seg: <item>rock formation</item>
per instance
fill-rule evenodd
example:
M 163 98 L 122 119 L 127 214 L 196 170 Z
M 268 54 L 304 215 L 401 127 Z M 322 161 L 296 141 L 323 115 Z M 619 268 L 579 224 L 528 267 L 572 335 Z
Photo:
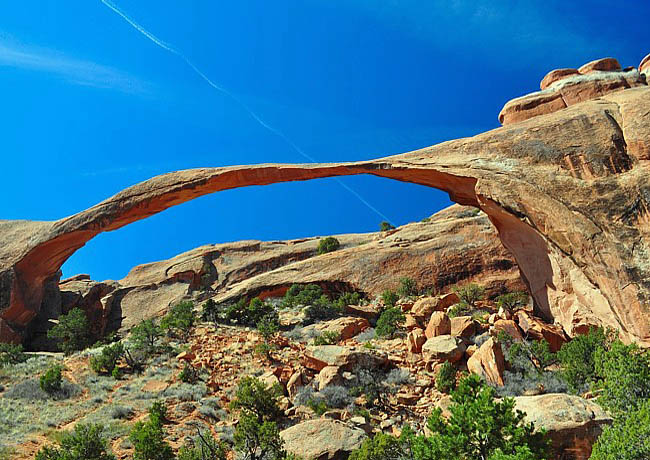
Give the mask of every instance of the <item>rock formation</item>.
M 187 170 L 159 176 L 132 187 L 79 214 L 53 222 L 0 221 L 0 333 L 5 341 L 14 338 L 42 311 L 56 309 L 47 293 L 66 259 L 100 232 L 110 231 L 205 194 L 238 187 L 343 175 L 367 174 L 434 187 L 446 191 L 454 202 L 481 208 L 494 225 L 504 246 L 512 253 L 535 300 L 535 307 L 538 314 L 560 323 L 569 336 L 585 330 L 590 324 L 617 327 L 623 338 L 650 345 L 650 330 L 646 310 L 650 297 L 649 229 L 650 181 L 647 168 L 650 157 L 650 92 L 644 74 L 636 70 L 614 71 L 599 70 L 601 63 L 589 67 L 589 73 L 566 77 L 552 83 L 543 95 L 547 102 L 536 100 L 512 103 L 513 110 L 501 112 L 506 126 L 473 137 L 446 142 L 416 151 L 369 161 L 329 164 L 241 166 Z M 647 72 L 647 58 L 640 70 Z

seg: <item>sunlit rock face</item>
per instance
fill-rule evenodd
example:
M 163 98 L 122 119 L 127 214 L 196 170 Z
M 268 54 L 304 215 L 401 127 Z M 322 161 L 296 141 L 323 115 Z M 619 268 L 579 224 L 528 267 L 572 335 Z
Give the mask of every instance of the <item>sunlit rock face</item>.
M 298 165 L 263 165 L 187 170 L 159 176 L 129 188 L 84 212 L 53 222 L 0 221 L 0 333 L 4 340 L 16 340 L 48 301 L 44 293 L 67 258 L 97 234 L 116 229 L 202 195 L 239 187 L 344 175 L 368 174 L 434 187 L 448 192 L 453 201 L 482 209 L 496 229 L 501 242 L 514 257 L 531 292 L 538 313 L 561 324 L 569 336 L 584 331 L 591 325 L 611 326 L 621 331 L 622 338 L 650 345 L 647 309 L 650 302 L 650 185 L 648 160 L 650 156 L 650 92 L 645 77 L 647 59 L 639 70 L 610 70 L 611 64 L 592 64 L 590 69 L 552 82 L 547 90 L 557 87 L 565 106 L 552 97 L 553 110 L 540 110 L 528 117 L 510 116 L 505 126 L 470 138 L 460 139 L 400 155 L 360 162 Z M 610 91 L 570 89 L 574 77 L 588 88 L 614 88 Z M 609 73 L 614 72 L 619 83 L 610 86 Z M 569 92 L 577 95 L 574 103 L 566 104 Z M 594 75 L 605 79 L 591 80 Z

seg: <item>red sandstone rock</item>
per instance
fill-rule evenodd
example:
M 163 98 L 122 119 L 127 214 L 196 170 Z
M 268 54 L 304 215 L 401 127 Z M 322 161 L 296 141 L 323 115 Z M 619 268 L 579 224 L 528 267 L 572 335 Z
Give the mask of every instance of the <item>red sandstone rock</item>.
M 427 326 L 425 333 L 426 337 L 429 338 L 442 335 L 447 335 L 451 334 L 451 322 L 449 318 L 445 312 L 437 311 L 432 314 Z
M 554 83 L 562 79 L 572 75 L 578 75 L 579 73 L 577 69 L 564 68 L 562 69 L 557 69 L 550 72 L 543 78 L 540 84 L 540 89 L 544 90 Z
M 647 158 L 650 142 L 650 90 L 639 75 L 634 87 L 617 87 L 615 92 L 585 92 L 600 96 L 551 113 L 532 100 L 531 110 L 541 115 L 470 138 L 461 139 L 400 155 L 368 161 L 332 164 L 239 166 L 181 171 L 159 176 L 125 190 L 86 211 L 55 222 L 0 221 L 0 317 L 7 326 L 2 331 L 22 331 L 42 312 L 39 320 L 46 320 L 54 311 L 49 287 L 58 281 L 59 267 L 78 249 L 101 232 L 113 230 L 199 196 L 237 187 L 356 174 L 369 174 L 443 189 L 458 203 L 480 207 L 496 228 L 502 243 L 514 256 L 528 285 L 539 314 L 562 325 L 569 335 L 590 322 L 618 329 L 624 339 L 650 344 L 650 329 L 644 307 L 650 297 L 650 268 L 644 255 L 650 252 L 650 206 L 646 191 L 650 187 Z M 372 274 L 391 271 L 393 283 L 396 274 L 429 273 L 436 279 L 441 260 L 451 260 L 457 267 L 446 272 L 451 275 L 461 273 L 460 267 L 476 266 L 475 279 L 490 278 L 493 273 L 482 269 L 494 266 L 496 250 L 487 255 L 476 249 L 469 257 L 459 253 L 454 260 L 445 249 L 413 258 L 397 233 L 383 236 L 370 253 L 382 247 L 383 266 Z M 292 268 L 305 268 L 304 282 L 321 282 L 320 268 L 331 267 L 327 276 L 350 280 L 356 276 L 356 283 L 378 284 L 355 266 L 337 267 L 342 250 L 298 262 Z M 283 292 L 277 281 L 286 280 L 289 269 L 269 275 L 264 282 L 250 278 L 217 294 L 217 299 L 232 298 L 240 294 L 274 286 L 274 292 Z M 143 285 L 119 293 L 126 297 L 137 294 L 140 300 L 122 305 L 122 311 L 136 316 L 150 293 Z M 186 289 L 196 283 L 196 272 L 178 271 L 175 285 L 186 284 Z M 627 73 L 600 71 L 578 78 L 610 79 Z M 553 91 L 563 91 L 575 77 L 569 77 L 552 85 Z M 601 89 L 608 90 L 608 80 L 602 80 Z M 481 237 L 475 225 L 471 237 Z M 446 278 L 446 287 L 459 280 Z M 519 114 L 529 108 L 519 104 Z M 417 245 L 417 236 L 408 244 Z
M 614 58 L 609 57 L 595 60 L 585 64 L 578 69 L 579 74 L 586 74 L 590 72 L 597 71 L 612 71 L 621 70 L 621 67 L 618 61 Z
M 408 333 L 407 338 L 407 344 L 408 350 L 412 353 L 421 353 L 423 346 L 427 339 L 426 335 L 422 329 L 414 329 Z
M 544 323 L 536 318 L 532 317 L 523 311 L 519 311 L 516 316 L 520 328 L 527 336 L 535 340 L 546 340 L 549 344 L 551 352 L 557 352 L 567 340 L 561 328 Z
M 494 324 L 491 329 L 491 335 L 496 338 L 501 331 L 502 331 L 509 335 L 511 338 L 517 341 L 522 341 L 523 337 L 517 325 L 514 320 L 510 320 L 498 319 Z
M 505 370 L 505 359 L 502 352 L 501 345 L 492 338 L 490 338 L 467 360 L 467 367 L 470 372 L 481 376 L 489 383 L 500 386 L 504 386 L 503 373 Z
M 476 332 L 476 323 L 471 316 L 460 316 L 458 317 L 451 318 L 451 335 L 459 337 L 466 340 L 470 339 Z

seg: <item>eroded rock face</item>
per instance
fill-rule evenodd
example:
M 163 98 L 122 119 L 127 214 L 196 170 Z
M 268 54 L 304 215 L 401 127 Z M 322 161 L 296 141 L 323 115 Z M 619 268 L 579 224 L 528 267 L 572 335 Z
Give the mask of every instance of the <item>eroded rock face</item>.
M 650 176 L 647 169 L 650 156 L 650 90 L 637 70 L 612 72 L 600 71 L 559 80 L 548 89 L 561 92 L 563 98 L 575 95 L 575 104 L 470 138 L 452 141 L 416 151 L 375 160 L 348 163 L 295 165 L 263 165 L 197 169 L 164 174 L 132 187 L 83 212 L 55 222 L 0 221 L 0 305 L 1 331 L 21 331 L 36 317 L 44 302 L 45 285 L 55 279 L 60 267 L 71 254 L 100 232 L 113 230 L 199 196 L 236 187 L 343 175 L 368 174 L 434 187 L 449 192 L 452 200 L 484 210 L 497 230 L 504 246 L 512 253 L 535 300 L 536 313 L 559 323 L 570 336 L 590 324 L 619 328 L 622 338 L 650 345 L 650 331 L 646 311 L 650 296 Z M 572 78 L 584 79 L 585 91 L 573 86 Z M 400 241 L 394 240 L 396 254 L 401 252 Z M 434 258 L 427 263 L 430 269 L 440 262 Z M 233 288 L 226 296 L 237 294 Z
M 541 91 L 529 94 L 512 100 L 507 103 L 499 114 L 499 120 L 503 125 L 519 122 L 537 116 L 555 112 L 562 109 L 584 101 L 596 98 L 611 92 L 633 87 L 646 85 L 646 78 L 642 73 L 643 61 L 638 70 L 633 68 L 623 71 L 617 60 L 613 58 L 604 58 L 589 62 L 578 69 L 557 69 L 550 72 L 543 78 L 540 84 Z

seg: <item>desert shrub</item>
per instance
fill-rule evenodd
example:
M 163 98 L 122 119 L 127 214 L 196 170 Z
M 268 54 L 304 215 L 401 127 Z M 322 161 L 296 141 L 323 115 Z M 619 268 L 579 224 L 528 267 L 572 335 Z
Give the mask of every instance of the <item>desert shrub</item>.
M 249 413 L 255 415 L 260 421 L 267 420 L 273 420 L 279 417 L 282 413 L 278 405 L 278 399 L 282 394 L 282 390 L 278 385 L 268 388 L 264 382 L 252 377 L 244 377 L 240 382 L 236 391 L 236 395 L 230 405 L 234 409 L 238 409 L 245 413 Z
M 265 340 L 269 340 L 274 334 L 278 332 L 280 327 L 278 314 L 274 311 L 266 315 L 257 321 L 256 327 L 259 332 L 264 338 Z
M 607 349 L 608 338 L 604 328 L 591 328 L 587 334 L 575 336 L 570 342 L 563 344 L 557 355 L 559 361 L 562 367 L 562 375 L 569 387 L 574 392 L 579 392 L 584 390 L 597 380 L 595 358 L 597 352 Z
M 333 319 L 339 317 L 342 313 L 342 308 L 332 303 L 326 296 L 322 296 L 322 297 L 309 306 L 304 309 L 304 324 L 310 324 L 316 322 L 316 321 Z
M 453 290 L 458 296 L 461 302 L 466 304 L 470 306 L 471 308 L 475 308 L 477 302 L 484 298 L 485 291 L 484 287 L 478 285 L 474 283 L 469 283 L 469 284 L 454 287 Z
M 77 396 L 83 391 L 80 386 L 62 379 L 61 385 L 59 389 L 49 393 L 42 389 L 40 383 L 40 379 L 27 379 L 16 384 L 6 391 L 3 397 L 10 399 L 32 401 L 62 400 Z
M 403 438 L 399 438 L 379 432 L 373 437 L 365 440 L 359 449 L 353 451 L 349 457 L 349 460 L 411 460 L 412 458 Z
M 319 393 L 325 403 L 327 407 L 334 408 L 343 408 L 352 402 L 348 390 L 343 386 L 335 385 L 331 385 L 326 387 L 319 391 Z
M 47 370 L 40 378 L 40 388 L 48 394 L 52 394 L 57 392 L 61 390 L 62 386 L 62 367 L 59 365 L 54 365 Z
M 302 285 L 294 284 L 287 291 L 283 300 L 282 305 L 283 308 L 289 308 L 299 306 L 306 306 L 310 305 L 321 298 L 324 294 L 321 287 L 315 284 Z
M 508 293 L 498 296 L 496 299 L 497 306 L 501 307 L 510 312 L 527 305 L 529 300 L 529 294 L 523 291 L 515 291 L 517 292 Z
M 164 335 L 162 329 L 153 320 L 149 319 L 148 320 L 144 320 L 130 330 L 130 340 L 133 344 L 135 348 L 147 350 L 151 353 L 157 349 L 157 341 Z
M 377 321 L 375 330 L 377 335 L 381 337 L 392 337 L 399 327 L 406 319 L 404 314 L 399 307 L 390 307 L 383 310 Z
M 381 298 L 385 307 L 394 307 L 396 303 L 399 299 L 399 295 L 394 291 L 389 289 L 382 291 Z
M 390 223 L 386 221 L 382 221 L 379 225 L 380 231 L 387 231 L 395 229 L 395 226 Z
M 409 277 L 402 277 L 400 280 L 400 285 L 397 291 L 398 296 L 401 298 L 417 295 L 417 286 L 415 280 Z
M 369 328 L 355 336 L 355 340 L 360 343 L 368 342 L 376 337 L 376 332 L 374 328 Z
M 314 338 L 312 343 L 316 346 L 321 345 L 332 345 L 338 343 L 340 339 L 340 334 L 333 331 L 326 331 Z
M 59 442 L 57 447 L 43 447 L 36 455 L 35 460 L 115 460 L 115 456 L 111 452 L 107 441 L 102 435 L 104 429 L 102 425 L 95 425 L 77 424 L 72 432 L 63 434 Z
M 9 365 L 21 363 L 26 361 L 29 359 L 29 355 L 23 353 L 23 348 L 21 344 L 0 343 L 0 368 Z
M 79 308 L 74 308 L 66 315 L 61 315 L 58 319 L 59 322 L 47 332 L 48 338 L 56 340 L 59 347 L 65 354 L 70 354 L 75 351 L 81 350 L 89 346 L 91 342 L 90 338 L 89 325 L 84 311 Z
M 179 374 L 179 380 L 185 383 L 192 384 L 197 383 L 200 379 L 200 375 L 199 371 L 190 364 L 189 363 L 185 363 L 183 368 Z
M 472 307 L 469 304 L 462 302 L 455 304 L 448 309 L 447 314 L 449 318 L 455 318 L 455 317 L 468 315 L 471 311 Z
M 146 349 L 135 349 L 124 347 L 124 352 L 123 357 L 128 369 L 132 373 L 141 373 L 144 371 L 149 355 L 149 351 Z
M 194 442 L 194 446 L 191 447 L 185 446 L 180 449 L 178 455 L 178 460 L 227 460 L 227 455 L 228 449 L 224 443 L 216 439 L 210 434 L 202 434 L 199 430 L 198 438 Z
M 190 301 L 182 301 L 172 307 L 168 313 L 163 317 L 160 323 L 161 328 L 168 331 L 182 340 L 187 340 L 195 322 L 194 304 Z
M 116 419 L 127 419 L 133 416 L 134 412 L 132 408 L 130 407 L 119 405 L 111 406 L 111 410 L 110 414 L 111 418 Z
M 438 390 L 444 393 L 448 393 L 456 388 L 456 370 L 454 366 L 449 361 L 445 361 L 440 367 L 438 372 L 435 377 L 436 387 Z
M 95 356 L 91 356 L 89 361 L 91 369 L 98 374 L 112 374 L 116 367 L 118 362 L 122 357 L 124 353 L 124 346 L 118 342 L 112 345 L 108 345 L 104 346 L 100 355 Z
M 134 448 L 133 460 L 173 460 L 174 456 L 172 448 L 164 439 L 164 435 L 163 424 L 166 420 L 166 408 L 161 402 L 155 402 L 149 410 L 149 418 L 146 422 L 140 421 L 135 424 L 129 435 L 129 439 L 132 443 Z
M 342 309 L 349 305 L 358 305 L 362 302 L 362 297 L 361 293 L 357 292 L 345 292 L 338 297 L 335 302 L 336 306 Z
M 332 237 L 327 237 L 320 240 L 318 246 L 318 254 L 321 255 L 327 253 L 332 252 L 336 250 L 340 247 L 340 242 L 336 238 Z
M 616 339 L 610 346 L 608 350 L 601 348 L 597 349 L 594 356 L 596 374 L 600 379 L 596 386 L 600 389 L 598 400 L 600 404 L 614 414 L 619 415 L 636 409 L 646 401 L 650 399 L 650 357 L 646 351 L 642 350 L 635 344 L 627 345 Z
M 254 354 L 265 360 L 270 361 L 272 357 L 271 353 L 275 348 L 273 345 L 267 342 L 263 342 L 255 345 L 253 350 Z

